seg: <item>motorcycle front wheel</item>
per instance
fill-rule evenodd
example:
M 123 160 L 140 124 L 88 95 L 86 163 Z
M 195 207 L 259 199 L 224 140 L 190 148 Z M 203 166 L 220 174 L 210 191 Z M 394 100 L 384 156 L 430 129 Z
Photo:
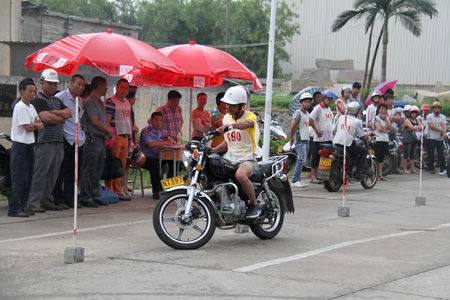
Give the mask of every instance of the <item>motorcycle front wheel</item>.
M 156 233 L 162 242 L 175 249 L 186 250 L 197 249 L 205 245 L 212 237 L 215 231 L 215 218 L 214 209 L 211 203 L 206 199 L 194 197 L 190 218 L 184 219 L 183 217 L 188 199 L 187 190 L 176 190 L 165 194 L 159 201 L 154 210 L 153 217 L 153 225 Z
M 334 161 L 333 161 L 330 173 L 329 179 L 324 182 L 324 187 L 330 192 L 337 192 L 340 188 L 342 184 L 342 172 L 341 163 L 336 160 Z
M 253 222 L 249 226 L 251 230 L 258 238 L 263 239 L 271 239 L 275 237 L 280 231 L 283 225 L 284 219 L 284 213 L 278 197 L 275 192 L 269 191 L 271 200 L 269 200 L 267 196 L 263 190 L 263 197 L 264 201 L 268 201 L 263 210 L 260 216 Z
M 378 177 L 378 167 L 376 162 L 374 158 L 368 158 L 368 167 L 363 179 L 362 178 L 361 185 L 362 185 L 364 189 L 372 189 L 376 184 Z

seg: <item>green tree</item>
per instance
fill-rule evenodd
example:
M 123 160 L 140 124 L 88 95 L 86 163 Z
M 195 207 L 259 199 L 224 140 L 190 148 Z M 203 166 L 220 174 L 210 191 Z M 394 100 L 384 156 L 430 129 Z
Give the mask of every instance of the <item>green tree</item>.
M 64 0 L 33 0 L 37 4 L 44 5 L 50 10 L 72 15 L 83 17 L 94 18 L 100 18 L 98 19 L 114 22 L 118 21 L 118 17 L 117 10 L 115 3 L 107 0 L 72 0 L 68 1 Z

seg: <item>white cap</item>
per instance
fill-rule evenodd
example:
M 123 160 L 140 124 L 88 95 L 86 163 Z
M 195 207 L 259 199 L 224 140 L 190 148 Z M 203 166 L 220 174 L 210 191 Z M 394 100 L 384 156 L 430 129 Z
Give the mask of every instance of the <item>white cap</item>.
M 302 93 L 300 97 L 300 102 L 305 99 L 311 99 L 313 98 L 311 94 L 307 92 L 303 93 Z
M 379 92 L 381 91 L 375 91 L 373 92 L 371 97 L 378 96 L 382 97 L 381 96 L 383 95 Z
M 359 110 L 360 110 L 360 106 L 358 102 L 354 101 L 354 102 L 349 103 L 347 107 L 347 110 L 349 114 L 354 115 L 358 114 Z
M 56 71 L 52 69 L 45 69 L 42 73 L 40 79 L 44 81 L 51 82 L 59 83 L 58 75 Z
M 418 107 L 416 105 L 412 105 L 414 106 L 411 106 L 409 111 L 412 112 L 414 111 L 419 112 L 420 111 Z
M 411 107 L 411 105 L 407 104 L 406 104 L 403 109 L 403 111 L 410 111 Z
M 342 87 L 341 91 L 350 91 L 351 93 L 352 89 L 352 86 L 348 85 L 347 85 L 343 87 Z
M 241 86 L 235 86 L 230 88 L 225 92 L 224 97 L 220 100 L 223 102 L 232 105 L 242 104 L 246 104 L 247 102 L 247 92 L 245 88 Z

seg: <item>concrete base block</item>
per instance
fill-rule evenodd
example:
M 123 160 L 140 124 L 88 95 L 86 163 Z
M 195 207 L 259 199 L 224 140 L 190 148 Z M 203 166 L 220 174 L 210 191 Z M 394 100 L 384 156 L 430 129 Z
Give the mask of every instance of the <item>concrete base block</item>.
M 84 262 L 84 248 L 80 247 L 68 247 L 65 249 L 64 256 L 64 263 L 69 264 Z
M 341 217 L 349 217 L 350 215 L 350 207 L 346 207 L 348 206 L 344 207 L 338 207 L 338 216 Z
M 426 205 L 426 197 L 417 196 L 415 199 L 415 205 L 418 206 L 422 206 Z
M 249 227 L 248 225 L 238 224 L 235 228 L 234 232 L 239 234 L 248 233 L 249 231 Z

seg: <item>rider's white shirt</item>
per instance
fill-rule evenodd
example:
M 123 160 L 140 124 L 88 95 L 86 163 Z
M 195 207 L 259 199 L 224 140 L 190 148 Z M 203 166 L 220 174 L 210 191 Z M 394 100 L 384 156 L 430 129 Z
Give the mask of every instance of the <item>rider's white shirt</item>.
M 333 144 L 337 144 L 341 145 L 350 146 L 355 138 L 363 136 L 365 134 L 364 132 L 363 125 L 361 120 L 352 115 L 347 115 L 347 127 L 345 121 L 345 115 L 339 117 L 336 124 L 336 132 L 335 136 L 333 140 Z

